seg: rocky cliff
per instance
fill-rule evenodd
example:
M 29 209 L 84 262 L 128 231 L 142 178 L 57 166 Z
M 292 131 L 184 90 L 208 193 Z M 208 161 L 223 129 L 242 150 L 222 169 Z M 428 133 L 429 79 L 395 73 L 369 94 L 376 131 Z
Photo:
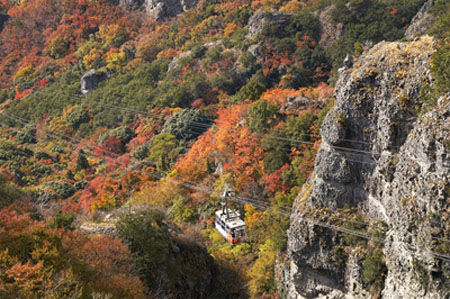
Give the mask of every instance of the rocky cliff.
M 411 42 L 381 42 L 355 60 L 347 59 L 345 67 L 339 70 L 339 78 L 335 93 L 335 107 L 328 114 L 322 126 L 322 144 L 315 161 L 315 171 L 294 203 L 288 235 L 288 254 L 277 268 L 279 288 L 289 298 L 310 298 L 315 297 L 338 298 L 350 297 L 357 298 L 377 297 L 390 298 L 443 298 L 450 295 L 450 261 L 444 261 L 440 254 L 449 255 L 450 209 L 450 96 L 441 97 L 436 104 L 426 96 L 426 86 L 433 83 L 429 70 L 433 50 L 432 39 L 426 36 Z M 340 232 L 339 228 L 349 229 L 353 232 L 360 233 L 362 237 Z M 333 230 L 318 222 L 334 225 Z
M 428 30 L 435 20 L 435 18 L 429 11 L 433 4 L 433 0 L 428 0 L 414 17 L 411 21 L 410 25 L 405 32 L 405 36 L 410 38 L 426 34 Z
M 189 9 L 196 6 L 198 0 L 120 0 L 120 5 L 127 9 L 138 9 L 143 8 L 150 17 L 157 20 L 163 19 L 163 18 L 176 16 Z

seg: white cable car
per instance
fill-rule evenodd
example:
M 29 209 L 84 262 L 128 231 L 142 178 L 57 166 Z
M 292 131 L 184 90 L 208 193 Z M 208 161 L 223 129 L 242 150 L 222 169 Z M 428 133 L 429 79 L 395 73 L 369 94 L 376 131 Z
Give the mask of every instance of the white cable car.
M 215 212 L 215 227 L 218 232 L 228 241 L 233 245 L 246 241 L 245 223 L 240 217 L 239 212 L 234 210 L 228 209 L 227 197 L 231 195 L 231 192 L 225 191 L 222 197 L 222 201 L 223 209 Z

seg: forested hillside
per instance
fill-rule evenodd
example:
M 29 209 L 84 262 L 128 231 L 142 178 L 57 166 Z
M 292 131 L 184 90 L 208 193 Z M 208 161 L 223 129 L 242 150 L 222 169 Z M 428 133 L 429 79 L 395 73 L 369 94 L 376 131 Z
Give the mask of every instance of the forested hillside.
M 405 38 L 405 33 L 426 0 L 254 0 L 145 1 L 105 0 L 0 0 L 0 298 L 278 298 L 282 295 L 275 280 L 275 263 L 286 256 L 289 211 L 314 169 L 315 157 L 321 145 L 321 128 L 327 113 L 335 104 L 334 89 L 341 67 L 346 67 L 381 41 L 412 41 L 424 31 Z M 450 3 L 436 0 L 427 12 L 430 22 L 425 29 L 433 38 L 431 74 L 434 80 L 423 87 L 418 101 L 402 98 L 402 103 L 422 115 L 437 105 L 439 97 L 450 91 Z M 231 201 L 232 208 L 240 211 L 247 228 L 247 242 L 232 246 L 214 228 L 214 211 L 221 209 L 220 196 L 225 189 L 232 189 L 237 195 Z M 443 254 L 450 254 L 448 243 L 438 250 Z M 348 122 L 345 114 L 336 117 L 341 124 Z M 342 216 L 354 218 L 352 206 Z

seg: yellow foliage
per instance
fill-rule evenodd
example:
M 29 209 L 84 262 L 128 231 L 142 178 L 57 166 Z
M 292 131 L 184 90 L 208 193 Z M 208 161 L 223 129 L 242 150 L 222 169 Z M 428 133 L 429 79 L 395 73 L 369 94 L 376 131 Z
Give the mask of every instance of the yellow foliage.
M 275 284 L 273 279 L 274 275 L 274 266 L 276 258 L 276 253 L 273 249 L 274 245 L 273 241 L 267 240 L 265 244 L 261 246 L 259 256 L 255 263 L 253 265 L 248 272 L 249 282 L 249 288 L 251 297 L 254 298 L 258 297 L 264 294 L 268 294 L 273 293 L 276 289 Z
M 112 70 L 119 71 L 126 63 L 127 62 L 125 53 L 122 51 L 120 52 L 113 52 L 109 53 L 106 59 L 107 64 L 107 68 Z
M 237 30 L 239 28 L 238 25 L 233 22 L 231 23 L 230 23 L 225 27 L 224 31 L 224 35 L 226 36 L 230 36 L 234 34 Z
M 116 207 L 117 203 L 116 199 L 111 195 L 107 193 L 105 193 L 100 196 L 100 199 L 93 201 L 92 204 L 91 208 L 93 211 L 98 210 L 108 210 L 113 208 Z
M 221 22 L 218 16 L 210 16 L 209 18 L 205 19 L 193 28 L 191 32 L 191 36 L 193 40 L 198 41 L 205 39 L 205 35 L 208 35 L 209 31 L 213 29 L 217 28 Z
M 76 107 L 77 106 L 70 105 L 65 108 L 64 109 L 61 115 L 61 116 L 53 118 L 52 120 L 48 122 L 48 128 L 50 132 L 55 132 L 60 134 L 69 135 L 73 133 L 73 131 L 69 124 L 68 124 L 66 120 L 68 116 L 69 115 L 73 112 Z
M 262 216 L 262 212 L 256 210 L 254 206 L 246 204 L 244 207 L 245 211 L 245 218 L 246 228 L 248 232 L 249 232 L 253 231 L 256 227 Z
M 279 8 L 283 2 L 283 0 L 262 0 L 262 3 L 263 9 L 267 10 L 275 8 Z
M 19 80 L 20 79 L 28 79 L 35 71 L 34 67 L 30 65 L 29 66 L 25 66 L 20 68 L 19 69 L 16 73 L 13 79 L 15 81 Z
M 61 36 L 56 36 L 53 40 L 49 41 L 48 45 L 46 51 L 47 49 L 48 54 L 57 59 L 64 57 L 66 53 L 69 49 L 70 44 L 67 37 Z
M 83 64 L 85 65 L 86 69 L 90 69 L 94 68 L 102 61 L 103 51 L 99 50 L 100 49 L 92 48 L 89 53 L 83 57 Z
M 171 48 L 168 48 L 158 53 L 156 57 L 158 58 L 156 59 L 166 59 L 171 60 L 175 57 L 181 52 Z
M 139 204 L 143 204 L 160 207 L 170 207 L 173 203 L 173 199 L 181 192 L 178 185 L 170 181 L 162 180 L 155 184 L 152 184 L 143 188 L 141 192 L 135 193 L 131 199 L 131 204 L 134 205 Z
M 214 185 L 214 195 L 220 197 L 225 189 L 229 189 L 230 192 L 234 185 L 235 185 L 233 177 L 231 173 L 221 175 L 215 182 Z
M 279 9 L 281 11 L 279 12 L 288 13 L 293 13 L 297 12 L 301 10 L 306 6 L 305 2 L 296 0 L 292 0 L 288 2 Z
M 117 47 L 127 40 L 129 36 L 128 33 L 124 27 L 119 25 L 120 24 L 111 24 L 109 25 L 100 25 L 99 30 L 99 35 L 106 45 L 112 45 Z

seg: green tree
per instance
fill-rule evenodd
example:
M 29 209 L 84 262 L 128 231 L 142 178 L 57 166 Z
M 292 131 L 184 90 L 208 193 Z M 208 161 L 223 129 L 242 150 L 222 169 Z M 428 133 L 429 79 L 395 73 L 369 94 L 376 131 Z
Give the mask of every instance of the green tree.
M 86 159 L 84 151 L 81 148 L 79 152 L 77 158 L 75 171 L 77 171 L 77 172 L 81 170 L 86 169 L 90 167 L 88 160 Z
M 168 133 L 161 133 L 153 138 L 151 141 L 150 153 L 147 159 L 152 161 L 156 164 L 159 171 L 167 171 L 171 166 L 178 156 L 184 149 L 181 142 L 174 136 Z
M 136 136 L 136 135 L 133 130 L 129 129 L 131 128 L 127 126 L 122 126 L 114 129 L 112 129 L 104 133 L 100 138 L 100 142 L 102 142 L 102 143 L 112 136 L 118 138 L 122 143 L 123 144 L 127 144 L 132 138 Z
M 188 109 L 184 109 L 177 112 L 170 118 L 165 122 L 163 128 L 162 133 L 168 133 L 174 136 L 180 140 L 191 140 L 196 138 L 208 129 L 211 125 L 211 121 L 208 117 L 203 114 L 198 110 Z
M 185 222 L 191 222 L 195 219 L 194 215 L 195 216 L 193 208 L 189 207 L 189 202 L 191 201 L 187 198 L 179 194 L 177 194 L 173 200 L 173 204 L 168 211 L 170 216 L 174 221 Z
M 270 103 L 265 100 L 259 100 L 254 103 L 252 103 L 248 111 L 248 115 L 250 119 L 249 124 L 249 128 L 253 131 L 259 133 L 265 132 L 269 128 L 273 121 L 278 109 L 277 105 Z
M 434 79 L 435 79 L 435 85 L 439 93 L 445 93 L 450 91 L 450 13 L 447 13 L 440 16 L 439 17 L 436 22 L 431 29 L 431 33 L 440 40 L 437 46 L 437 51 L 433 54 L 431 71 Z M 450 4 L 446 4 L 447 12 L 450 7 Z
M 128 246 L 130 250 L 134 253 L 136 257 L 135 261 L 141 277 L 151 286 L 155 287 L 161 283 L 165 283 L 164 277 L 176 268 L 171 255 L 171 238 L 166 225 L 164 223 L 164 216 L 161 212 L 151 209 L 140 211 L 126 215 L 120 219 L 116 226 L 118 235 Z
M 247 84 L 243 86 L 235 96 L 236 101 L 243 101 L 247 99 L 254 100 L 258 99 L 262 93 L 266 90 L 266 86 L 259 82 L 255 80 L 251 79 Z
M 11 204 L 16 200 L 21 199 L 19 198 L 23 197 L 23 193 L 5 177 L 2 175 L 0 175 L 0 209 Z

